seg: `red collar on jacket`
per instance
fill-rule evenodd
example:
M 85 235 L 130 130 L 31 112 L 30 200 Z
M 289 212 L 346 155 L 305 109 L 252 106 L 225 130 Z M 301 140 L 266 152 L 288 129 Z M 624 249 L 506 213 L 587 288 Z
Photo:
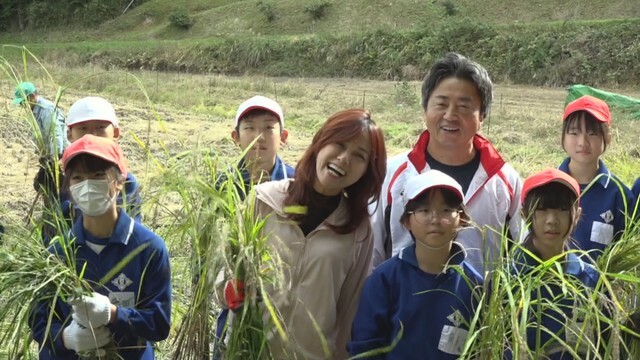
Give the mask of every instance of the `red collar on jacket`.
M 487 139 L 477 133 L 473 139 L 473 147 L 480 152 L 480 162 L 490 179 L 494 175 L 501 169 L 505 162 L 492 144 Z M 421 173 L 426 166 L 427 162 L 427 147 L 430 138 L 430 134 L 428 130 L 425 130 L 420 136 L 417 142 L 409 153 L 407 157 L 416 169 L 418 173 Z

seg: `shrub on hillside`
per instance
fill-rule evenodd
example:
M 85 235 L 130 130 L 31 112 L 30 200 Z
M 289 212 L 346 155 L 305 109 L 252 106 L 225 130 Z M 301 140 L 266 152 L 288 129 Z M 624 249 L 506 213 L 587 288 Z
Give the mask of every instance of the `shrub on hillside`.
M 27 11 L 27 17 L 28 23 L 31 28 L 36 28 L 41 29 L 50 27 L 60 22 L 64 18 L 61 14 L 60 9 L 57 9 L 55 5 L 45 2 L 33 2 L 28 6 Z
M 81 11 L 82 15 L 81 17 L 83 24 L 89 26 L 102 23 L 106 19 L 110 19 L 116 17 L 120 13 L 119 9 L 112 4 L 107 1 L 101 0 L 90 0 Z
M 277 16 L 275 9 L 274 5 L 273 4 L 261 1 L 259 1 L 257 5 L 259 10 L 264 16 L 267 21 L 268 22 L 272 22 L 276 20 Z
M 457 14 L 458 12 L 458 10 L 454 2 L 450 0 L 445 0 L 442 4 L 445 10 L 445 14 L 449 16 L 453 16 Z
M 188 29 L 192 26 L 194 22 L 190 15 L 188 14 L 186 10 L 182 9 L 178 9 L 173 11 L 169 16 L 169 20 L 171 24 L 176 27 L 184 29 Z
M 332 3 L 327 0 L 315 3 L 305 6 L 304 12 L 310 15 L 313 20 L 319 20 L 323 18 L 326 14 L 327 10 L 331 7 Z
M 72 1 L 46 0 L 37 0 L 25 5 L 26 13 L 27 26 L 34 29 L 41 29 L 71 25 L 75 27 L 79 24 L 89 27 L 93 27 L 113 18 L 119 16 L 127 5 L 131 5 L 129 9 L 145 1 L 138 0 L 132 5 L 130 0 L 94 0 Z M 20 17 L 17 8 L 11 8 L 4 12 L 0 11 L 0 22 Z

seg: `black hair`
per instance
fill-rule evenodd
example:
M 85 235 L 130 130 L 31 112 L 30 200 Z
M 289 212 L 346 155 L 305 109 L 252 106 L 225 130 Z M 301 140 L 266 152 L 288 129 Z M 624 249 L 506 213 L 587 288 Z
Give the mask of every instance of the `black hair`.
M 89 154 L 80 154 L 70 160 L 65 169 L 65 174 L 62 189 L 68 192 L 70 184 L 70 180 L 74 171 L 98 172 L 103 171 L 107 174 L 107 179 L 121 183 L 125 182 L 117 165 L 113 163 Z
M 552 182 L 531 190 L 526 197 L 522 208 L 523 216 L 528 225 L 530 225 L 536 210 L 543 210 L 552 209 L 570 211 L 570 218 L 573 219 L 578 207 L 578 199 L 575 193 L 568 187 L 564 184 L 557 182 Z M 527 236 L 524 242 L 525 247 L 530 247 L 533 234 L 532 230 Z M 574 225 L 572 224 L 568 230 L 564 237 L 568 237 L 573 231 Z
M 239 119 L 235 129 L 239 137 L 240 131 L 240 126 L 241 122 L 246 120 L 250 118 L 265 115 L 271 115 L 278 119 L 278 125 L 279 123 L 280 129 L 280 134 L 284 130 L 282 126 L 282 122 L 278 118 L 278 115 L 271 111 L 266 109 L 260 108 L 256 108 L 258 109 L 254 109 L 247 112 Z
M 481 106 L 480 111 L 483 118 L 487 117 L 490 111 L 493 95 L 493 85 L 486 69 L 481 65 L 457 53 L 448 53 L 442 58 L 436 61 L 425 77 L 422 86 L 422 107 L 426 111 L 429 99 L 431 94 L 442 80 L 452 77 L 466 80 L 472 83 L 476 86 L 481 102 Z

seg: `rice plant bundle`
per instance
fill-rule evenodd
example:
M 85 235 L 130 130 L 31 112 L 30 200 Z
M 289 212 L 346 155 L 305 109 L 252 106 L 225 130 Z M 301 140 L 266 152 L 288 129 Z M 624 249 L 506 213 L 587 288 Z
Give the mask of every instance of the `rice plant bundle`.
M 15 236 L 8 236 L 4 243 L 0 248 L 0 311 L 0 347 L 6 350 L 11 358 L 20 353 L 27 353 L 31 341 L 29 326 L 33 311 L 40 305 L 53 307 L 57 300 L 68 301 L 91 293 L 91 286 L 77 274 L 73 261 L 65 262 L 42 246 L 39 232 L 35 232 L 30 236 L 24 231 L 19 238 Z M 106 358 L 110 358 L 114 354 L 100 353 Z M 51 325 L 51 316 L 47 326 Z M 60 241 L 58 237 L 53 241 Z

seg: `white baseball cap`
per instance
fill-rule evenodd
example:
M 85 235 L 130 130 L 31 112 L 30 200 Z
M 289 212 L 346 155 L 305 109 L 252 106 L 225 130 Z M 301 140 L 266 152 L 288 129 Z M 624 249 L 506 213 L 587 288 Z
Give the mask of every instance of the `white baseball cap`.
M 454 192 L 461 202 L 464 201 L 464 195 L 460 184 L 450 176 L 438 170 L 429 170 L 409 179 L 406 183 L 402 197 L 403 201 L 403 206 L 406 206 L 408 202 L 414 199 L 426 191 L 433 188 L 441 188 Z
M 115 111 L 111 103 L 102 97 L 86 97 L 76 101 L 69 109 L 67 120 L 66 122 L 68 127 L 84 122 L 94 120 L 110 121 L 114 127 L 118 128 L 118 122 Z
M 242 103 L 238 108 L 235 118 L 234 123 L 234 127 L 237 127 L 239 122 L 248 112 L 253 110 L 260 109 L 266 110 L 273 113 L 278 119 L 282 128 L 284 128 L 284 119 L 283 112 L 279 104 L 275 101 L 269 98 L 262 96 L 258 95 L 251 98 Z

